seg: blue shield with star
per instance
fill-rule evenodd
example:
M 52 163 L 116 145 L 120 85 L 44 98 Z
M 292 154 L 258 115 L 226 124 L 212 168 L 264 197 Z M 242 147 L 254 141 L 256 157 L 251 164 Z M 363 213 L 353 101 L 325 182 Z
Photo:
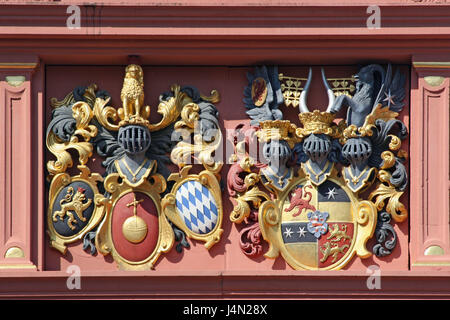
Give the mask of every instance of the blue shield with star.
M 339 263 L 350 252 L 354 242 L 355 219 L 353 216 L 351 192 L 344 186 L 335 181 L 329 179 L 317 187 L 304 180 L 292 188 L 282 203 L 281 207 L 282 213 L 282 219 L 280 227 L 281 237 L 288 252 L 298 263 L 308 269 L 328 269 Z

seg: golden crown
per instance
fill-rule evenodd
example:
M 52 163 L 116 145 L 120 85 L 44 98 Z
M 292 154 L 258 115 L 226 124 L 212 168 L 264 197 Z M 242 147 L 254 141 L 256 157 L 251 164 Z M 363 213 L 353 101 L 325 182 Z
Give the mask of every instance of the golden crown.
M 264 142 L 268 142 L 272 140 L 282 140 L 287 141 L 291 149 L 297 141 L 295 134 L 297 127 L 288 120 L 268 120 L 260 122 L 260 130 L 256 132 L 259 139 Z
M 315 110 L 312 112 L 299 113 L 299 119 L 303 126 L 303 128 L 297 128 L 296 133 L 299 138 L 302 138 L 308 135 L 313 134 L 325 134 L 335 138 L 341 137 L 341 128 L 333 122 L 335 118 L 335 114 L 328 112 L 322 112 L 318 110 Z

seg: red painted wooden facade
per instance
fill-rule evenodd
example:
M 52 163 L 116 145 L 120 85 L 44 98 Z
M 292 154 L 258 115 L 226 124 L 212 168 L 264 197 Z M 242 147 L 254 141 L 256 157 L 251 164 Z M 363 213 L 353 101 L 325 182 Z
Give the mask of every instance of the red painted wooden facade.
M 77 2 L 63 1 L 11 1 L 0 5 L 0 104 L 2 112 L 0 129 L 0 297 L 89 298 L 93 297 L 138 298 L 435 298 L 450 296 L 449 157 L 450 16 L 450 5 L 418 1 L 378 1 L 381 12 L 381 29 L 366 28 L 368 1 L 305 1 L 301 3 L 259 0 L 229 1 L 224 5 L 219 1 L 183 1 L 174 6 L 168 2 L 134 1 L 132 5 L 113 0 L 91 5 L 81 5 L 81 29 L 67 29 L 67 6 Z M 329 77 L 347 76 L 356 71 L 359 64 L 389 62 L 400 67 L 407 76 L 406 106 L 399 117 L 407 125 L 410 135 L 405 143 L 409 152 L 410 189 L 403 197 L 409 211 L 409 220 L 394 226 L 400 239 L 394 252 L 386 258 L 354 259 L 344 270 L 319 272 L 293 270 L 281 259 L 247 258 L 239 249 L 239 230 L 228 218 L 233 206 L 225 193 L 223 197 L 224 217 L 222 240 L 208 251 L 197 242 L 191 240 L 191 248 L 180 254 L 173 250 L 158 261 L 155 270 L 140 272 L 119 271 L 110 257 L 87 255 L 79 242 L 70 246 L 66 257 L 49 247 L 45 223 L 47 196 L 45 188 L 46 171 L 45 130 L 50 118 L 50 97 L 61 99 L 76 86 L 94 83 L 111 93 L 113 106 L 118 104 L 125 64 L 136 61 L 129 56 L 137 56 L 144 70 L 147 105 L 156 106 L 159 94 L 168 90 L 171 84 L 194 85 L 206 94 L 216 88 L 222 96 L 218 106 L 222 130 L 241 119 L 247 119 L 242 101 L 245 75 L 256 64 L 278 64 L 281 72 L 294 76 L 304 76 L 311 64 L 316 75 L 324 65 Z M 322 110 L 327 104 L 320 77 L 315 77 L 308 103 Z M 71 264 L 81 267 L 81 290 L 70 290 L 66 287 L 67 269 Z M 367 289 L 367 267 L 377 264 L 381 270 L 381 290 Z M 11 85 L 11 76 L 26 77 L 18 86 Z M 14 254 L 13 247 L 22 248 L 23 258 Z M 295 110 L 288 110 L 287 117 L 296 119 Z M 226 180 L 228 165 L 222 171 L 222 179 Z

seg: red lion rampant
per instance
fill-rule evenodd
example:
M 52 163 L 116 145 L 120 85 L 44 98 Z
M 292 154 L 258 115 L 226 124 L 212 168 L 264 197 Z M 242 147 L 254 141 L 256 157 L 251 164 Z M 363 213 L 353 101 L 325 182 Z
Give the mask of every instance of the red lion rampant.
M 292 210 L 296 207 L 298 207 L 298 211 L 297 212 L 293 214 L 293 217 L 300 215 L 304 209 L 309 209 L 316 212 L 316 208 L 312 205 L 310 203 L 312 196 L 311 192 L 304 192 L 305 197 L 306 196 L 310 196 L 306 199 L 302 199 L 303 197 L 303 189 L 309 188 L 313 189 L 311 185 L 308 185 L 303 188 L 300 187 L 296 189 L 294 195 L 291 199 L 290 206 L 283 211 L 288 212 Z

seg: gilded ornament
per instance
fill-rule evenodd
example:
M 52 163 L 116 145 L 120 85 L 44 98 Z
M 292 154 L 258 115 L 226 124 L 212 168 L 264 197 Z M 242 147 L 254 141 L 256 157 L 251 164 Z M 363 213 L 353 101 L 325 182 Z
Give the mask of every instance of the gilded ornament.
M 137 216 L 137 205 L 145 200 L 137 200 L 134 193 L 134 198 L 132 202 L 128 203 L 126 206 L 128 207 L 133 206 L 133 215 L 125 220 L 122 227 L 122 231 L 124 235 L 127 240 L 133 243 L 139 243 L 143 241 L 146 236 L 148 231 L 148 227 L 145 221 L 141 218 Z
M 321 112 L 318 110 L 314 110 L 313 112 L 301 113 L 299 115 L 299 119 L 303 126 L 302 128 L 297 128 L 296 133 L 298 137 L 302 139 L 307 136 L 311 134 L 324 134 L 329 136 L 333 138 L 339 138 L 342 134 L 339 129 L 339 128 L 334 122 L 335 115 L 331 113 L 325 112 Z
M 390 181 L 391 177 L 390 173 L 384 170 L 380 170 L 379 174 L 379 178 L 380 182 L 377 187 L 369 196 L 369 200 L 375 204 L 379 211 L 383 210 L 384 207 L 396 222 L 402 222 L 408 217 L 408 213 L 405 207 L 399 199 L 403 194 L 404 192 L 397 191 Z M 388 200 L 386 205 L 385 200 Z
M 382 155 L 381 153 L 381 158 L 382 158 L 384 162 L 381 167 L 381 169 L 387 169 L 393 167 L 395 163 L 395 155 L 390 151 L 383 151 Z
M 279 141 L 280 140 L 286 141 L 289 145 L 292 148 L 296 141 L 295 133 L 296 127 L 295 125 L 286 120 L 276 120 L 272 121 L 268 120 L 260 123 L 261 130 L 257 131 L 256 134 L 261 141 L 266 142 L 273 140 Z
M 97 135 L 97 128 L 94 126 L 89 124 L 93 117 L 93 113 L 89 105 L 84 102 L 75 102 L 70 109 L 72 112 L 71 116 L 75 119 L 75 123 L 76 129 L 68 141 L 65 141 L 56 135 L 54 131 L 50 131 L 47 133 L 46 144 L 49 151 L 58 158 L 56 161 L 49 161 L 47 164 L 47 168 L 50 174 L 53 175 L 66 171 L 68 167 L 72 167 L 73 164 L 72 157 L 67 150 L 74 149 L 78 151 L 80 164 L 84 166 L 92 155 L 93 147 L 89 140 Z M 80 135 L 84 141 L 79 141 L 79 137 Z M 52 124 L 49 125 L 51 128 Z
M 299 106 L 300 96 L 303 89 L 302 84 L 308 79 L 304 78 L 290 77 L 284 75 L 281 72 L 278 76 L 281 83 L 281 88 L 286 106 L 291 106 L 295 108 Z
M 93 148 L 92 145 L 88 142 L 79 141 L 78 137 L 74 136 L 71 137 L 70 141 L 66 142 L 62 142 L 54 133 L 50 132 L 50 133 L 47 137 L 47 147 L 49 151 L 57 157 L 56 161 L 52 160 L 47 163 L 47 169 L 51 175 L 53 175 L 64 172 L 66 171 L 68 167 L 72 167 L 73 164 L 72 157 L 67 150 L 71 149 L 75 149 L 79 154 L 79 161 L 81 165 L 85 165 L 89 159 L 92 155 Z

